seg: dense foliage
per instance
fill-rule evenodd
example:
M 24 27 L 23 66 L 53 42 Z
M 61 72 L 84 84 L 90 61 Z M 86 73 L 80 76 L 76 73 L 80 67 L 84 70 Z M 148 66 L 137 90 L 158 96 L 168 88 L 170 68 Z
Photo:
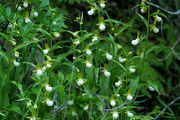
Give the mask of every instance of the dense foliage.
M 126 2 L 122 1 L 80 0 L 28 0 L 24 1 L 18 0 L 2 0 L 0 3 L 0 91 L 0 120 L 22 120 L 26 119 L 35 120 L 39 119 L 46 120 L 73 119 L 88 120 L 109 120 L 113 119 L 126 120 L 153 120 L 160 113 L 159 119 L 168 120 L 172 119 L 177 120 L 180 118 L 179 103 L 175 103 L 165 111 L 161 111 L 167 104 L 180 95 L 179 90 L 180 86 L 180 70 L 178 49 L 179 28 L 179 16 L 174 18 L 145 2 L 146 0 L 139 1 L 127 0 Z M 159 3 L 163 5 L 167 5 L 163 2 Z

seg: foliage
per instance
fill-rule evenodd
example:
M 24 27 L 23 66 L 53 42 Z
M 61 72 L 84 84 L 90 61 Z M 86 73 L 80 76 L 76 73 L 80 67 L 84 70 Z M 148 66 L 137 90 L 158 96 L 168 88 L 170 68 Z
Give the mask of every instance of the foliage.
M 171 53 L 170 47 L 166 45 L 167 40 L 169 45 L 173 45 L 177 39 L 176 34 L 172 32 L 174 28 L 170 25 L 166 23 L 162 27 L 162 20 L 167 19 L 166 15 L 157 10 L 152 10 L 150 6 L 143 1 L 137 5 L 133 4 L 135 11 L 128 16 L 120 15 L 126 17 L 121 20 L 116 19 L 110 14 L 113 9 L 111 6 L 111 1 L 67 0 L 59 0 L 55 1 L 45 0 L 36 0 L 22 1 L 16 0 L 13 4 L 8 1 L 6 4 L 3 0 L 0 6 L 0 74 L 0 96 L 0 117 L 2 120 L 37 119 L 53 120 L 60 119 L 101 119 L 103 118 L 107 120 L 114 119 L 116 111 L 120 120 L 151 120 L 158 114 L 163 106 L 167 106 L 165 96 L 168 96 L 178 88 L 172 86 L 177 83 L 172 80 L 179 78 L 178 74 L 173 73 L 171 66 L 174 65 L 173 70 L 179 72 L 180 68 L 177 61 L 171 56 L 167 58 L 164 62 L 156 60 L 160 57 L 167 56 Z M 166 113 L 162 113 L 164 119 L 178 119 L 179 116 L 175 109 L 168 108 Z M 166 40 L 160 36 L 159 29 L 163 29 L 167 33 Z M 176 92 L 172 95 L 179 96 Z M 104 8 L 102 4 L 106 4 Z M 71 6 L 79 6 L 75 8 Z M 168 99 L 173 99 L 173 96 Z M 129 9 L 126 11 L 133 11 Z

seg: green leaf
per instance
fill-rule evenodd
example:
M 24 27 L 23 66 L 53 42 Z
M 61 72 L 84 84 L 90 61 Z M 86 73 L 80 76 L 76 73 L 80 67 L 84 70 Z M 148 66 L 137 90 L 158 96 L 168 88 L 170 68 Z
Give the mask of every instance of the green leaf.
M 8 6 L 8 8 L 6 8 L 6 15 L 9 17 L 11 14 L 11 10 Z
M 147 29 L 148 27 L 148 21 L 145 19 L 147 18 L 145 18 L 141 15 L 138 13 L 136 13 L 138 16 L 144 23 Z
M 41 5 L 40 3 L 40 7 L 43 7 L 49 5 L 49 0 L 42 0 Z
M 9 59 L 4 52 L 5 51 L 0 50 L 0 56 L 2 56 L 7 62 L 9 65 Z
M 117 36 L 122 32 L 132 25 L 132 24 L 134 20 L 133 18 L 132 20 L 131 20 L 126 24 L 123 25 L 117 32 Z
M 15 51 L 19 49 L 23 48 L 29 45 L 29 44 L 36 43 L 42 40 L 33 40 L 31 41 L 26 41 L 20 44 L 14 48 Z
M 0 32 L 0 36 L 4 37 L 8 42 L 12 42 L 8 39 L 10 38 L 5 34 Z
M 21 115 L 22 115 L 22 111 L 21 110 L 18 106 L 13 105 L 9 105 L 11 106 L 8 106 L 8 110 L 12 112 L 15 112 Z

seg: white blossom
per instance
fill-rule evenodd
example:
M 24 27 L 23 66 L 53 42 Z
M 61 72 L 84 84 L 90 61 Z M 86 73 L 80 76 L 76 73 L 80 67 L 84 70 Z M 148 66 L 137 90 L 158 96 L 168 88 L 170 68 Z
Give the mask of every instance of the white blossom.
M 46 103 L 48 106 L 52 106 L 53 105 L 53 101 L 48 99 L 47 98 Z
M 106 27 L 102 22 L 99 27 L 99 28 L 101 31 L 105 30 Z
M 102 8 L 106 7 L 105 6 L 105 3 L 102 3 L 101 1 L 100 6 Z
M 112 74 L 108 71 L 106 70 L 105 69 L 104 74 L 107 78 L 108 77 Z
M 52 87 L 48 85 L 45 86 L 47 87 L 45 87 L 47 92 L 51 92 L 52 91 Z
M 89 68 L 93 67 L 92 66 L 92 64 L 91 63 L 87 61 L 86 63 L 86 67 Z
M 149 86 L 149 90 L 152 91 L 156 90 L 151 86 Z
M 121 81 L 117 81 L 119 82 L 115 82 L 115 86 L 118 87 L 121 85 Z
M 25 19 L 25 23 L 29 23 L 31 21 L 27 16 Z
M 34 17 L 37 17 L 38 16 L 38 12 L 36 10 L 34 13 Z
M 131 94 L 129 94 L 128 93 L 127 100 L 132 100 L 133 98 Z
M 43 72 L 41 71 L 43 70 L 39 69 L 37 71 L 37 75 L 40 76 L 41 76 Z
M 128 111 L 127 114 L 128 117 L 133 117 L 133 113 L 132 113 Z
M 108 53 L 106 53 L 106 56 L 107 60 L 112 60 L 113 59 L 112 55 L 111 55 Z
M 119 114 L 116 112 L 113 113 L 113 118 L 116 119 L 119 117 Z
M 94 13 L 94 9 L 92 7 L 92 9 L 88 11 L 88 15 L 93 15 Z
M 13 61 L 15 62 L 13 62 L 15 66 L 19 66 L 21 64 L 15 60 Z
M 91 55 L 92 53 L 92 51 L 88 49 L 87 48 L 86 53 L 87 55 Z
M 28 7 L 28 3 L 26 2 L 24 2 L 23 5 L 26 9 Z
M 84 81 L 80 78 L 79 80 L 78 78 L 77 85 L 80 86 L 84 84 Z
M 115 106 L 116 104 L 115 100 L 111 100 L 110 102 L 111 106 Z

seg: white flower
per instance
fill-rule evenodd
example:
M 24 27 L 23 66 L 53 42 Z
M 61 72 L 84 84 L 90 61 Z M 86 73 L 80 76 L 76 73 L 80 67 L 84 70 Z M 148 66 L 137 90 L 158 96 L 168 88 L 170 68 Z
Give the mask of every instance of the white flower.
M 116 104 L 115 100 L 111 100 L 110 102 L 111 106 L 115 106 Z
M 128 70 L 132 73 L 134 73 L 136 70 L 137 69 L 131 68 Z
M 51 67 L 51 64 L 46 64 L 46 67 L 49 68 Z
M 151 86 L 149 86 L 149 90 L 152 91 L 156 90 Z
M 96 41 L 98 39 L 95 35 L 92 40 L 92 42 Z
M 25 19 L 25 23 L 29 23 L 31 21 L 27 16 Z
M 55 32 L 53 33 L 56 38 L 57 38 L 61 35 L 57 32 Z
M 128 111 L 127 113 L 128 117 L 133 117 L 133 113 L 132 113 Z
M 133 39 L 131 43 L 133 44 L 131 45 L 137 45 L 139 43 L 139 39 L 138 38 L 134 40 Z
M 72 114 L 72 116 L 76 116 L 77 113 L 73 111 Z
M 84 84 L 84 82 L 82 79 L 78 79 L 77 83 L 79 87 L 80 86 Z
M 89 106 L 87 104 L 85 107 L 84 105 L 84 110 L 88 110 Z
M 47 87 L 45 87 L 47 92 L 51 92 L 52 91 L 52 87 L 48 85 L 45 86 Z
M 28 7 L 28 3 L 26 2 L 24 2 L 23 5 L 26 9 Z
M 102 22 L 99 27 L 99 28 L 101 31 L 105 30 L 106 27 Z
M 103 8 L 105 7 L 105 3 L 100 3 L 100 7 Z
M 75 102 L 73 100 L 69 100 L 68 103 L 68 105 L 71 105 Z
M 16 56 L 14 57 L 19 57 L 19 55 L 16 51 L 14 55 Z
M 117 81 L 119 82 L 115 82 L 115 86 L 117 86 L 117 87 L 121 85 L 121 81 Z
M 132 100 L 133 98 L 131 94 L 129 94 L 128 93 L 127 100 Z
M 91 63 L 87 61 L 86 63 L 86 67 L 89 68 L 93 67 L 92 66 L 92 64 Z
M 33 117 L 29 120 L 36 120 L 35 117 Z
M 92 9 L 88 11 L 88 15 L 93 15 L 94 13 L 94 9 L 92 7 Z
M 15 60 L 13 61 L 15 62 L 13 62 L 15 66 L 19 66 L 21 64 Z
M 116 112 L 113 113 L 113 118 L 116 119 L 119 117 L 118 113 Z
M 161 22 L 162 20 L 162 18 L 157 15 L 155 18 L 158 22 Z
M 47 99 L 46 103 L 48 106 L 52 106 L 53 105 L 53 101 L 52 101 L 48 99 Z
M 86 53 L 87 55 L 91 55 L 92 53 L 92 51 L 88 49 L 87 48 Z
M 43 52 L 44 54 L 48 54 L 49 50 L 48 52 L 48 49 L 44 49 Z
M 153 31 L 154 33 L 158 33 L 159 31 L 160 30 L 156 27 L 154 27 Z
M 42 73 L 43 72 L 46 70 L 46 66 L 45 65 L 42 69 Z
M 38 12 L 36 10 L 34 13 L 34 17 L 37 17 L 38 16 Z
M 75 45 L 79 45 L 80 43 L 80 41 L 78 40 L 74 42 Z
M 111 55 L 108 53 L 106 53 L 106 56 L 107 60 L 112 60 L 113 59 L 112 55 Z
M 10 24 L 9 23 L 8 28 L 12 28 L 13 26 L 14 25 Z
M 112 74 L 108 71 L 106 70 L 105 69 L 104 74 L 107 78 L 108 77 Z
M 43 72 L 41 71 L 43 70 L 39 69 L 37 71 L 37 75 L 40 76 L 41 76 Z
M 18 6 L 18 9 L 16 10 L 20 11 L 22 9 L 21 6 Z
M 123 63 L 124 62 L 128 59 L 120 57 L 119 58 L 119 62 Z

